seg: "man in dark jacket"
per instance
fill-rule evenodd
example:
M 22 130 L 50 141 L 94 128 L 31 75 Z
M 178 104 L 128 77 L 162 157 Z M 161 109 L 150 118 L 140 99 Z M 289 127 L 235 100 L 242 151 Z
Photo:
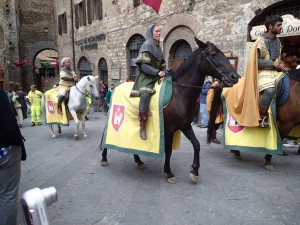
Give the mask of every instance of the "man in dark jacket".
M 208 126 L 208 114 L 206 106 L 206 99 L 208 91 L 212 83 L 212 77 L 208 76 L 206 76 L 205 79 L 202 90 L 201 89 L 200 98 L 200 107 L 201 123 L 199 127 L 202 128 L 207 128 Z
M 21 160 L 26 160 L 26 154 L 22 136 L 18 125 L 14 115 L 11 110 L 8 98 L 6 93 L 0 88 L 0 225 L 16 225 L 17 212 L 18 206 L 18 191 L 20 180 L 20 174 Z

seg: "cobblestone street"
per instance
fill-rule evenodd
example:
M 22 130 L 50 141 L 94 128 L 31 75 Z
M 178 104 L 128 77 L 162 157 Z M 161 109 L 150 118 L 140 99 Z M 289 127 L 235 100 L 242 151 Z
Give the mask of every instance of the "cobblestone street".
M 44 188 L 54 186 L 58 192 L 58 201 L 48 208 L 52 225 L 101 225 L 122 225 L 221 225 L 225 224 L 238 225 L 295 225 L 300 223 L 300 181 L 299 176 L 300 156 L 295 155 L 297 148 L 288 148 L 289 157 L 273 156 L 275 171 L 267 171 L 263 169 L 263 154 L 242 152 L 242 160 L 235 160 L 231 154 L 223 149 L 222 145 L 211 144 L 207 145 L 205 141 L 206 130 L 193 126 L 196 134 L 201 143 L 201 166 L 198 184 L 193 184 L 190 180 L 188 174 L 193 157 L 191 144 L 183 136 L 181 150 L 172 152 L 171 165 L 173 172 L 178 177 L 178 183 L 174 185 L 166 183 L 166 176 L 163 171 L 163 159 L 141 157 L 149 169 L 142 171 L 137 169 L 132 156 L 116 151 L 109 151 L 109 167 L 104 168 L 100 166 L 101 154 L 98 149 L 101 134 L 105 121 L 104 113 L 91 112 L 90 119 L 87 123 L 88 138 L 75 141 L 73 138 L 74 126 L 73 122 L 69 127 L 63 127 L 61 135 L 56 139 L 52 139 L 47 126 L 30 127 L 28 118 L 25 125 L 21 130 L 26 139 L 26 146 L 28 154 L 28 160 L 22 163 L 22 174 L 20 188 L 20 195 L 26 191 L 35 187 Z M 21 218 L 21 213 L 19 213 L 19 224 L 23 224 Z M 222 129 L 218 134 L 222 141 Z

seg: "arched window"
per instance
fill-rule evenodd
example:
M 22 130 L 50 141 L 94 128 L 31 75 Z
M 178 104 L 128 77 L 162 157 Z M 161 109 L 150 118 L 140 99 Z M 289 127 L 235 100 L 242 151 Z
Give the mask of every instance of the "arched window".
M 107 63 L 105 59 L 104 58 L 100 58 L 98 65 L 99 76 L 99 80 L 101 80 L 105 83 L 103 84 L 108 84 L 108 74 Z
M 145 41 L 145 38 L 141 35 L 137 34 L 133 36 L 132 36 L 129 41 L 127 45 L 128 51 L 129 49 L 130 63 L 129 61 L 130 67 L 130 79 L 134 81 L 136 79 L 137 75 L 137 70 L 136 59 L 138 55 L 139 50 L 142 45 Z
M 92 69 L 91 65 L 86 57 L 82 57 L 79 61 L 78 66 L 78 68 L 80 72 L 80 78 L 81 78 L 88 75 L 92 75 Z
M 188 56 L 192 53 L 192 49 L 188 42 L 184 40 L 177 40 L 172 46 L 170 50 L 170 56 L 171 56 L 169 60 L 170 60 L 169 63 L 171 63 L 171 66 L 173 70 L 176 70 L 183 61 L 187 59 Z

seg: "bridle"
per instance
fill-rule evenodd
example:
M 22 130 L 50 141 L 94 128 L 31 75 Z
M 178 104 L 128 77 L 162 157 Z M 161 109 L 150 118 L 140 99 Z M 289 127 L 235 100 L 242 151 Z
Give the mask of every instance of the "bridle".
M 87 97 L 89 97 L 93 94 L 87 90 L 86 92 L 89 94 L 85 94 L 80 91 L 77 86 L 76 84 L 75 86 L 78 92 Z
M 200 53 L 200 56 L 204 55 L 204 60 L 206 67 L 207 71 L 208 69 L 208 65 L 207 60 L 211 65 L 222 77 L 222 79 L 220 83 L 220 86 L 216 87 L 219 88 L 223 88 L 223 83 L 225 75 L 225 74 L 220 71 L 219 70 L 212 62 L 206 54 L 207 51 L 209 47 L 208 47 Z M 205 86 L 196 86 L 184 84 L 176 82 L 175 82 L 177 85 L 185 87 L 201 89 Z M 213 88 L 215 87 L 210 87 Z

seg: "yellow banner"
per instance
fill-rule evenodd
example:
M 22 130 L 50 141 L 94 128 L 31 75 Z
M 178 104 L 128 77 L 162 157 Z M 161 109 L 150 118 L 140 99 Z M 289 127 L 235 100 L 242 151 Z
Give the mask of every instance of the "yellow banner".
M 139 135 L 140 126 L 139 121 L 139 112 L 138 108 L 140 99 L 139 97 L 129 97 L 134 82 L 127 82 L 117 87 L 114 91 L 112 97 L 107 121 L 103 147 L 114 149 L 129 153 L 163 158 L 165 147 L 163 112 L 163 105 L 162 107 L 164 87 L 165 82 L 161 82 L 160 86 L 157 82 L 155 86 L 156 93 L 152 95 L 149 110 L 147 124 L 146 126 L 147 140 L 142 140 Z M 180 136 L 177 135 L 177 143 Z
M 281 139 L 279 135 L 276 122 L 274 121 L 275 113 L 275 104 L 273 101 L 269 110 L 269 120 L 270 128 L 249 127 L 245 127 L 238 124 L 231 115 L 227 112 L 226 107 L 226 101 L 224 104 L 225 119 L 224 117 L 224 135 L 225 139 L 224 144 L 224 148 L 230 150 L 245 150 L 258 152 L 262 152 L 268 154 L 280 154 L 283 152 Z

